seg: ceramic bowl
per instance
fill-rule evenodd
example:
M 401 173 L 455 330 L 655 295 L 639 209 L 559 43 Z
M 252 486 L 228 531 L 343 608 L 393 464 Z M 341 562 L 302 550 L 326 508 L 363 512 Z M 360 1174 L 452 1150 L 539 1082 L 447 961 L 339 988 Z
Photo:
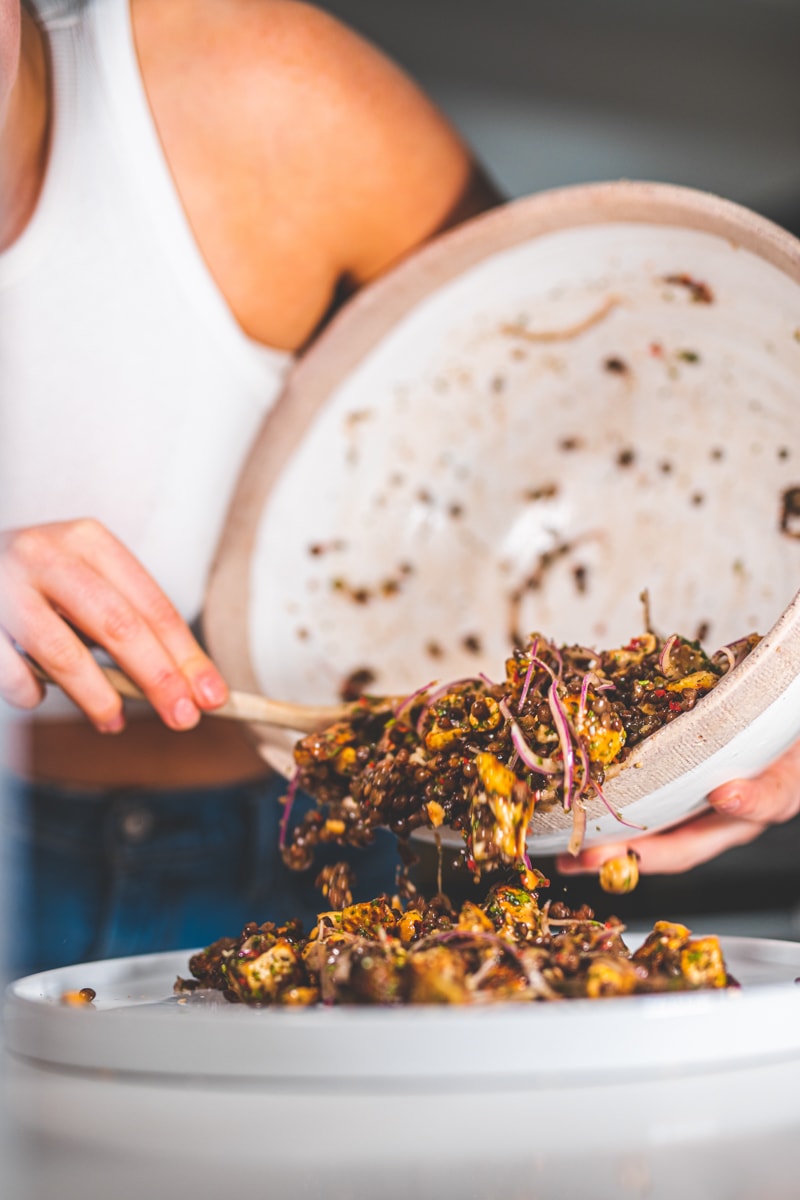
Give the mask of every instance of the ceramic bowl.
M 229 516 L 207 598 L 206 630 L 212 652 L 232 685 L 295 701 L 333 702 L 353 671 L 370 671 L 372 692 L 396 694 L 478 672 L 499 678 L 514 635 L 539 630 L 552 639 L 612 648 L 644 630 L 641 594 L 647 589 L 655 630 L 700 637 L 708 651 L 755 630 L 766 635 L 754 653 L 693 710 L 646 741 L 607 788 L 608 797 L 629 821 L 652 831 L 700 809 L 708 790 L 732 776 L 756 772 L 800 734 L 800 373 L 800 243 L 768 221 L 719 198 L 671 186 L 622 182 L 565 189 L 522 200 L 482 216 L 421 250 L 350 303 L 297 366 L 254 446 Z M 531 835 L 540 854 L 565 848 L 572 817 L 558 811 L 535 816 Z M 587 844 L 620 837 L 618 822 L 597 801 L 588 806 Z M 287 772 L 293 737 L 254 729 L 268 760 Z

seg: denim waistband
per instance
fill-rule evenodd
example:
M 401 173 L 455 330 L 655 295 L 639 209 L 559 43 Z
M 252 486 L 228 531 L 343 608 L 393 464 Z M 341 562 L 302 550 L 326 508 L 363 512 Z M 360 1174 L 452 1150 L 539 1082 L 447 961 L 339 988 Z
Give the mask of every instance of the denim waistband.
M 161 790 L 126 788 L 102 792 L 28 782 L 9 775 L 3 779 L 2 822 L 4 836 L 11 842 L 22 842 L 53 853 L 63 852 L 87 861 L 117 859 L 133 868 L 138 860 L 150 871 L 164 869 L 177 872 L 184 866 L 193 869 L 205 858 L 216 872 L 224 869 L 228 854 L 236 856 L 236 869 L 245 872 L 263 858 L 267 842 L 276 838 L 280 807 L 276 802 L 285 789 L 284 781 L 274 780 L 205 789 Z
M 297 916 L 308 929 L 325 902 L 313 884 L 322 863 L 343 858 L 355 864 L 359 877 L 358 898 L 363 899 L 393 888 L 398 852 L 389 831 L 380 831 L 373 846 L 361 851 L 329 845 L 320 849 L 315 869 L 298 875 L 282 863 L 278 842 L 285 781 L 273 778 L 265 782 L 189 790 L 118 789 L 107 793 L 31 783 L 7 775 L 2 781 L 2 844 L 11 931 L 10 961 L 17 973 L 71 961 L 203 944 L 224 934 L 236 933 L 246 920 L 283 920 Z M 297 816 L 311 800 L 297 797 Z

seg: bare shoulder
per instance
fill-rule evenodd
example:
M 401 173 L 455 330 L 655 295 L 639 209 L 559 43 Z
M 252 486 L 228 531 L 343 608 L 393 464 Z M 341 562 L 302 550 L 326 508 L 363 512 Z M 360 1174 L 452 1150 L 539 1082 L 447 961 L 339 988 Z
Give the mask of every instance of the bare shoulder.
M 315 6 L 293 0 L 132 0 L 134 33 L 145 85 L 170 166 L 203 252 L 240 322 L 258 339 L 299 346 L 322 318 L 337 285 L 346 278 L 357 285 L 370 279 L 438 229 L 494 201 L 461 138 L 412 80 L 373 45 Z M 281 311 L 267 298 L 280 292 Z
M 344 271 L 360 282 L 375 276 L 391 262 L 440 228 L 489 204 L 490 194 L 463 140 L 418 85 L 380 50 L 334 18 L 311 5 L 277 0 L 272 14 L 281 24 L 281 48 L 290 78 L 287 82 L 287 111 L 293 114 L 299 149 L 305 163 L 316 162 L 331 212 L 330 232 L 335 246 L 346 247 L 347 261 L 341 264 Z M 319 222 L 321 205 L 317 204 L 315 218 Z
M 457 133 L 413 81 L 378 49 L 330 15 L 312 5 L 291 0 L 134 0 L 134 7 L 147 15 L 142 24 L 156 25 L 149 38 L 153 57 L 173 66 L 172 80 L 180 86 L 183 112 L 193 112 L 201 124 L 206 146 L 222 156 L 229 169 L 242 169 L 255 185 L 262 170 L 275 189 L 277 164 L 298 216 L 307 208 L 319 224 L 323 202 L 340 245 L 351 221 L 359 239 L 347 268 L 364 278 L 444 223 L 470 186 L 474 163 Z

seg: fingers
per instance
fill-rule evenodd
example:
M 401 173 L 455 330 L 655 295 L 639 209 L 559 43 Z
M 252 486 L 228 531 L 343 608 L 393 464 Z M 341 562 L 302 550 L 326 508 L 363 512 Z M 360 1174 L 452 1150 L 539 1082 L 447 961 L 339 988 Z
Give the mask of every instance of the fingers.
M 0 629 L 0 695 L 10 704 L 21 709 L 33 709 L 40 703 L 44 694 L 44 689 L 12 645 L 4 632 Z
M 0 574 L 0 624 L 76 702 L 99 729 L 111 733 L 124 725 L 120 698 L 103 675 L 80 636 L 104 647 L 141 689 L 168 726 L 177 730 L 191 728 L 199 722 L 201 710 L 215 707 L 226 700 L 227 687 L 181 617 L 148 573 L 113 536 L 95 521 L 78 521 L 40 527 L 4 536 Z M 5 638 L 0 668 L 0 686 L 5 696 L 26 708 L 37 703 L 42 691 Z
M 227 699 L 227 688 L 217 669 L 202 649 L 177 610 L 148 573 L 126 548 L 103 527 L 93 522 L 80 522 L 74 535 L 87 562 L 97 567 L 99 558 L 102 563 L 104 578 L 130 603 L 171 659 L 190 687 L 190 697 L 200 709 L 215 708 Z M 114 629 L 115 615 L 109 614 L 108 636 L 124 642 L 129 634 L 128 623 L 131 615 L 124 612 L 118 613 L 119 627 Z M 119 657 L 118 662 L 130 674 L 136 667 Z M 107 643 L 98 637 L 101 645 Z M 149 697 L 148 688 L 143 687 Z
M 49 598 L 56 608 L 93 641 L 104 647 L 140 687 L 166 724 L 175 729 L 191 728 L 200 720 L 200 711 L 194 699 L 190 683 L 144 616 L 110 583 L 82 560 L 75 560 L 65 569 L 43 573 L 42 579 Z M 97 725 L 106 721 L 99 711 L 102 694 L 113 690 L 101 674 L 91 655 L 75 636 L 69 637 L 68 626 L 51 612 L 49 621 L 38 611 L 35 615 L 35 624 L 24 631 L 31 653 L 41 661 L 36 648 L 44 644 L 49 673 L 74 698 L 80 695 L 82 704 Z M 61 626 L 58 632 L 53 627 L 53 617 Z
M 727 850 L 755 839 L 769 825 L 788 821 L 800 813 L 800 740 L 758 776 L 748 780 L 734 780 L 714 790 L 708 797 L 714 811 L 694 818 L 669 831 L 635 840 L 633 845 L 640 857 L 639 867 L 641 874 L 671 874 L 690 869 Z M 559 870 L 565 875 L 597 872 L 606 860 L 625 855 L 630 843 L 623 842 L 589 849 L 574 858 L 566 854 L 558 859 Z
M 710 794 L 709 800 L 716 810 L 746 821 L 755 821 L 760 824 L 782 823 L 796 816 L 800 810 L 800 741 L 760 774 L 750 780 L 736 780 L 722 786 Z
M 560 856 L 557 863 L 559 871 L 566 875 L 598 872 L 603 863 L 609 859 L 622 856 L 632 847 L 639 856 L 639 874 L 674 874 L 688 870 L 736 846 L 752 841 L 764 830 L 765 826 L 754 821 L 729 817 L 722 813 L 712 812 L 703 814 L 664 833 L 638 838 L 630 842 L 592 847 L 574 858 L 568 855 Z
M 83 709 L 98 729 L 104 732 L 117 732 L 123 728 L 124 720 L 121 699 L 104 677 L 88 649 L 69 626 L 34 589 L 26 589 L 18 603 L 12 625 L 13 636 L 47 672 Z M 18 662 L 27 670 L 21 658 L 14 652 Z

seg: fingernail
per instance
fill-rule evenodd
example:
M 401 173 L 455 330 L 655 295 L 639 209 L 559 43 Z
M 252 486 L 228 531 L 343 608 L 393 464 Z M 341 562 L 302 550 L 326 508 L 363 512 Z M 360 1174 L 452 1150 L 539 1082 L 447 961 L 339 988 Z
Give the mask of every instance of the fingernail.
M 216 706 L 223 703 L 227 697 L 227 688 L 220 676 L 213 672 L 209 672 L 198 677 L 195 683 L 195 689 L 200 699 L 211 706 Z
M 97 725 L 98 731 L 104 734 L 115 734 L 119 733 L 124 729 L 125 723 L 124 714 L 120 713 L 106 722 Z
M 174 723 L 181 728 L 190 728 L 197 724 L 200 718 L 200 714 L 198 709 L 192 701 L 185 697 L 183 697 L 177 701 L 172 710 Z
M 714 802 L 714 807 L 718 810 L 730 814 L 736 813 L 740 810 L 742 802 L 742 797 L 739 791 L 726 793 Z

